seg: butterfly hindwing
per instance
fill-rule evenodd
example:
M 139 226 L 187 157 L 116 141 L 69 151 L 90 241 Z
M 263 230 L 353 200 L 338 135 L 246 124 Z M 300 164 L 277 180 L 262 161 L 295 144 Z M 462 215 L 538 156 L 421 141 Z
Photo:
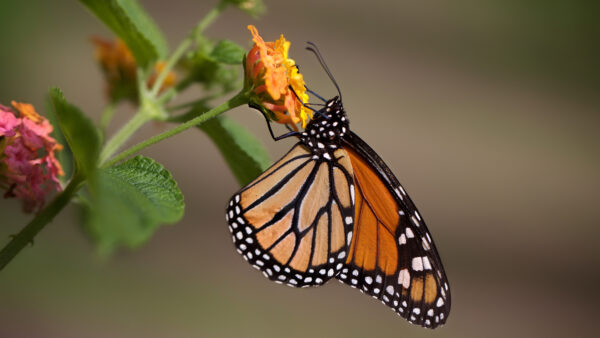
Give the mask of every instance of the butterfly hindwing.
M 346 283 L 380 300 L 410 322 L 427 327 L 432 328 L 444 323 L 450 309 L 450 295 L 444 270 L 434 244 L 423 220 L 409 197 L 388 168 L 372 149 L 351 132 L 345 147 L 350 157 L 354 172 L 354 183 L 356 188 L 354 233 L 345 267 L 337 278 Z
M 341 149 L 336 150 L 336 161 L 328 161 L 313 155 L 309 149 L 298 143 L 281 159 L 251 183 L 233 196 L 229 204 L 226 217 L 230 227 L 235 245 L 244 258 L 271 280 L 297 287 L 323 284 L 342 269 L 350 239 L 347 235 L 351 228 L 354 208 L 352 194 L 352 167 L 345 151 Z

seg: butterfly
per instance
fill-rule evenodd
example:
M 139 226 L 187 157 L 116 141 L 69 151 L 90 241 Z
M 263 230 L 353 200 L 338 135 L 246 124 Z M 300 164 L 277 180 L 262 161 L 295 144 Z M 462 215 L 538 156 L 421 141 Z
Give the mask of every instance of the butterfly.
M 451 302 L 449 286 L 443 266 L 425 222 L 412 201 L 389 168 L 370 146 L 349 129 L 349 121 L 343 106 L 341 93 L 323 104 L 302 132 L 293 131 L 279 137 L 274 136 L 269 124 L 269 131 L 275 140 L 295 136 L 298 140 L 291 150 L 252 182 L 232 196 L 226 211 L 226 217 L 237 251 L 254 267 L 260 270 L 270 280 L 296 287 L 307 287 L 321 285 L 334 278 L 379 300 L 412 323 L 431 328 L 444 324 L 449 314 Z M 308 49 L 313 51 L 338 89 L 337 85 L 316 47 Z

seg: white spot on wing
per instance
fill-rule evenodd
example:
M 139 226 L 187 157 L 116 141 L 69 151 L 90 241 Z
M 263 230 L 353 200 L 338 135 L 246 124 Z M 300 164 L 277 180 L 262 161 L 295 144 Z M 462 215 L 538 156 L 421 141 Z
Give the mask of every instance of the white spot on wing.
M 429 257 L 424 256 L 423 259 L 423 266 L 425 270 L 431 270 L 432 268 L 432 267 L 428 258 Z
M 399 278 L 398 283 L 404 287 L 402 288 L 408 289 L 410 285 L 410 274 L 408 270 L 409 269 L 402 269 L 399 274 Z
M 423 262 L 422 257 L 414 257 L 412 260 L 412 269 L 415 271 L 422 271 L 423 269 Z
M 423 236 L 422 241 L 422 245 L 425 250 L 430 250 L 430 246 L 429 244 Z
M 403 200 L 403 197 L 399 189 L 397 188 L 395 188 L 394 191 L 396 194 L 400 199 L 401 200 Z

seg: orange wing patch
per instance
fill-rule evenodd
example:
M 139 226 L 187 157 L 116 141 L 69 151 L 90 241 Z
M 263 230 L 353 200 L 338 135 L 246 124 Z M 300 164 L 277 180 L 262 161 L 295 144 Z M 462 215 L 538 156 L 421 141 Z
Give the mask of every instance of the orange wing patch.
M 386 186 L 366 162 L 352 150 L 347 150 L 354 170 L 356 191 L 355 208 L 355 231 L 349 255 L 346 263 L 353 261 L 357 265 L 367 270 L 373 270 L 376 266 L 388 276 L 397 273 L 398 257 L 398 252 L 396 247 L 395 234 L 399 222 L 398 205 Z
M 437 253 L 424 223 L 410 199 L 386 166 L 378 157 L 372 157 L 370 163 L 351 147 L 345 147 L 353 168 L 355 188 L 355 217 L 353 235 L 344 268 L 337 278 L 346 283 L 381 301 L 412 323 L 433 328 L 443 323 L 449 311 L 450 302 L 448 285 Z M 387 175 L 387 180 L 381 179 Z

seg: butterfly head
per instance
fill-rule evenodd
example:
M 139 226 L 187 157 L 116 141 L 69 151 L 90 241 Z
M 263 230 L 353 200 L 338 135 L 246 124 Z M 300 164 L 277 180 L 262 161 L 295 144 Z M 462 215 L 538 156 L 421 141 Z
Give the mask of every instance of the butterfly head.
M 349 129 L 349 123 L 340 98 L 336 96 L 332 99 L 328 100 L 324 107 L 314 114 L 314 118 L 309 123 L 300 137 L 304 144 L 313 150 L 313 152 L 319 154 L 329 152 L 337 149 L 340 145 L 340 140 Z

